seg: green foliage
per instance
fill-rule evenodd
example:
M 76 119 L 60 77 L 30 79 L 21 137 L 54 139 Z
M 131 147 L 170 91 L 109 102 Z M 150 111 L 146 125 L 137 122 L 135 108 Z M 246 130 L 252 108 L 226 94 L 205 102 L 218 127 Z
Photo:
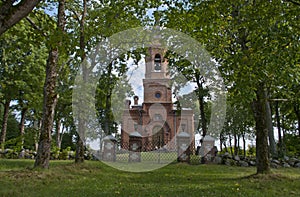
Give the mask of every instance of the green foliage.
M 7 124 L 7 133 L 6 137 L 8 140 L 14 138 L 18 137 L 20 135 L 19 128 L 19 123 L 16 118 L 15 115 L 14 115 L 10 113 L 9 116 Z M 2 122 L 2 118 L 0 118 L 1 120 L 1 124 Z
M 7 151 L 3 157 L 3 158 L 8 159 L 18 159 L 19 157 L 19 152 L 16 150 L 11 149 L 7 149 Z
M 284 138 L 285 148 L 286 146 L 287 155 L 291 156 L 295 156 L 299 157 L 300 155 L 300 136 L 296 135 L 288 134 L 286 134 Z
M 248 145 L 248 148 L 246 154 L 247 156 L 254 157 L 256 154 L 256 147 L 252 145 Z
M 3 35 L 0 40 L 1 44 L 0 57 L 0 70 L 1 82 L 0 80 L 1 91 L 5 98 L 15 99 L 19 99 L 19 97 L 29 103 L 29 105 L 36 107 L 35 102 L 40 101 L 41 97 L 41 82 L 44 78 L 44 68 L 46 61 L 46 50 L 45 46 L 42 42 L 43 40 L 39 42 L 32 42 L 32 40 L 35 40 L 36 35 L 28 28 L 25 20 L 23 20 Z
M 25 133 L 23 137 L 24 142 L 22 145 L 22 138 L 19 132 L 18 123 L 15 119 L 16 125 L 14 134 L 11 129 L 10 131 L 10 127 L 14 124 L 9 124 L 11 122 L 8 122 L 9 127 L 8 128 L 7 139 L 5 144 L 5 148 L 12 149 L 15 151 L 19 152 L 23 149 L 22 148 L 31 150 L 35 150 L 35 144 L 37 133 L 37 132 L 35 129 L 31 128 L 30 127 L 25 129 Z
M 0 84 L 1 100 L 9 101 L 14 100 L 17 104 L 11 108 L 20 111 L 22 110 L 40 112 L 42 108 L 41 106 L 42 100 L 42 88 L 44 77 L 47 51 L 44 43 L 45 39 L 28 27 L 30 24 L 25 18 L 16 25 L 6 32 L 0 39 L 1 46 L 0 51 Z M 9 140 L 15 138 L 20 135 L 15 133 L 20 132 L 17 125 L 14 129 L 10 128 L 19 123 L 14 123 L 9 120 L 6 138 Z M 15 140 L 15 142 L 10 141 L 9 146 L 12 146 L 14 142 L 20 149 L 20 140 Z
M 118 112 L 124 107 L 124 101 L 127 97 L 132 96 L 132 89 L 128 81 L 127 77 L 126 72 L 129 68 L 122 69 L 124 66 L 124 62 L 114 62 L 113 64 L 108 66 L 107 71 L 104 70 L 102 75 L 99 78 L 99 83 L 96 90 L 96 101 L 95 105 L 99 122 L 106 135 L 112 134 L 117 132 L 117 125 L 120 124 L 121 116 L 122 114 Z
M 201 160 L 201 157 L 199 155 L 195 155 L 193 154 L 191 155 L 190 156 L 190 164 L 193 165 L 199 165 Z
M 21 148 L 22 146 L 21 141 L 22 143 L 22 139 L 20 136 L 18 137 L 7 140 L 5 144 L 5 148 L 6 148 L 13 151 L 13 152 L 18 153 L 20 152 L 22 148 Z M 9 156 L 8 157 L 9 159 Z
M 76 135 L 76 131 L 69 131 L 71 132 L 66 132 L 61 135 L 63 135 L 62 137 L 61 148 L 62 150 L 70 148 L 74 151 L 76 148 L 74 141 L 74 136 Z M 56 138 L 57 140 L 56 135 L 58 134 L 54 134 L 52 137 L 52 145 L 55 146 L 56 146 Z

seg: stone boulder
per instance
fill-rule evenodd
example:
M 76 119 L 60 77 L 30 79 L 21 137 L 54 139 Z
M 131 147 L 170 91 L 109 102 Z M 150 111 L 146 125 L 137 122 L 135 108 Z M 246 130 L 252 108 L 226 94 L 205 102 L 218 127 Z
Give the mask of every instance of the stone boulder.
M 256 162 L 251 160 L 252 161 L 249 161 L 250 166 L 256 166 Z
M 282 166 L 285 168 L 290 168 L 291 166 L 286 162 L 284 162 Z
M 275 163 L 271 162 L 270 165 L 271 168 L 279 168 L 281 166 Z
M 249 166 L 248 162 L 244 161 L 239 161 L 238 164 L 239 166 L 244 167 L 248 167 Z
M 295 163 L 294 167 L 299 168 L 300 168 L 300 162 L 296 162 L 298 163 Z
M 284 161 L 289 161 L 290 158 L 287 156 L 285 156 L 283 157 Z
M 291 158 L 287 161 L 290 166 L 295 166 L 296 163 L 300 162 L 297 158 Z
M 222 157 L 218 156 L 216 156 L 215 158 L 214 156 L 213 163 L 218 164 L 222 164 Z
M 236 161 L 240 161 L 240 157 L 237 155 L 235 155 L 233 159 Z
M 232 159 L 228 159 L 230 158 L 226 159 L 225 164 L 225 165 L 230 166 L 237 166 L 237 161 L 236 161 Z
M 231 159 L 232 158 L 231 154 L 230 154 L 227 152 L 226 151 L 222 157 L 225 158 L 230 158 Z
M 277 165 L 281 165 L 281 162 L 278 160 L 275 159 L 271 160 L 271 163 L 273 163 Z

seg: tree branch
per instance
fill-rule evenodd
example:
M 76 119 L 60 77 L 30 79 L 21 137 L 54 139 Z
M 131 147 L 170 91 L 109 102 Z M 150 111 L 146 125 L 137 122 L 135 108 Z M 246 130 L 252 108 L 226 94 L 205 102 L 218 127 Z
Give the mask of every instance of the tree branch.
M 76 20 L 77 20 L 78 23 L 80 23 L 80 19 L 78 14 L 74 9 L 70 8 L 69 8 L 74 15 Z
M 286 1 L 294 4 L 300 6 L 300 2 L 299 2 L 292 0 L 286 0 Z
M 17 23 L 22 19 L 28 15 L 38 4 L 41 0 L 21 0 L 18 4 L 14 5 L 12 4 L 16 1 L 14 0 L 7 0 L 0 8 L 0 35 L 1 35 L 10 28 Z
M 35 24 L 35 23 L 31 18 L 27 16 L 26 19 L 31 25 L 34 29 L 38 30 L 38 31 L 45 37 L 49 36 L 44 32 L 43 32 L 41 28 Z

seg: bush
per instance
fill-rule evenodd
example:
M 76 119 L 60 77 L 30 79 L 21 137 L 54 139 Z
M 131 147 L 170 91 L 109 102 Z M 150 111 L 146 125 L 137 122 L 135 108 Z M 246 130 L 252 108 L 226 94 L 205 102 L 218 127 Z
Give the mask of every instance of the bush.
M 288 134 L 286 134 L 284 140 L 286 148 L 287 154 L 287 155 L 292 156 L 294 156 L 299 157 L 300 155 L 300 136 L 296 135 Z
M 196 155 L 192 154 L 190 156 L 190 164 L 195 165 L 201 164 L 200 163 L 200 155 Z
M 18 159 L 18 157 L 19 153 L 16 151 L 12 149 L 6 149 L 4 152 L 4 158 L 9 159 Z
M 68 147 L 62 151 L 59 156 L 59 159 L 64 160 L 66 160 L 70 158 L 70 153 L 71 147 Z
M 51 159 L 59 159 L 60 151 L 60 149 L 56 146 L 52 146 L 51 151 Z
M 246 152 L 246 155 L 252 157 L 256 156 L 256 147 L 253 145 L 248 145 L 248 148 Z

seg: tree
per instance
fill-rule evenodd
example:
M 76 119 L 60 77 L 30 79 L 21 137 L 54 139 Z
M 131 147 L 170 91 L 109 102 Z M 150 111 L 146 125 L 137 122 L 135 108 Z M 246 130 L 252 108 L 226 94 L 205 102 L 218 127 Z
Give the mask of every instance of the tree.
M 266 1 L 264 2 L 250 2 L 243 4 L 232 3 L 226 5 L 232 8 L 229 13 L 221 12 L 225 20 L 227 20 L 229 25 L 219 32 L 227 38 L 222 44 L 219 53 L 227 54 L 223 58 L 223 65 L 227 68 L 226 73 L 231 80 L 235 82 L 232 88 L 233 93 L 241 96 L 240 98 L 252 105 L 253 113 L 256 124 L 256 128 L 257 174 L 270 173 L 268 143 L 270 123 L 271 114 L 268 105 L 271 91 L 275 84 L 286 84 L 288 77 L 288 73 L 291 73 L 297 59 L 295 52 L 291 51 L 290 55 L 285 54 L 289 49 L 284 46 L 295 39 L 294 34 L 296 29 L 291 25 L 295 20 L 291 15 L 295 15 L 295 10 L 289 3 L 278 1 L 272 2 Z M 282 69 L 284 70 L 287 75 L 276 72 Z M 283 27 L 288 25 L 290 30 Z M 289 16 L 285 13 L 294 13 Z M 271 78 L 276 79 L 276 81 L 269 79 Z M 282 56 L 277 56 L 278 52 Z M 286 37 L 282 38 L 283 33 Z M 291 19 L 290 23 L 286 22 Z
M 181 60 L 183 59 L 179 57 L 175 57 L 177 56 L 171 52 L 169 52 L 167 56 L 167 58 L 171 60 L 169 60 L 169 67 L 170 71 L 174 77 L 179 74 L 184 76 L 185 77 L 185 81 L 177 81 L 177 83 L 174 91 L 176 95 L 177 88 L 178 89 L 187 84 L 184 83 L 191 82 L 195 84 L 196 84 L 195 90 L 191 93 L 195 95 L 198 102 L 197 104 L 199 113 L 198 117 L 199 117 L 197 121 L 194 121 L 197 123 L 196 127 L 198 132 L 202 131 L 202 138 L 200 141 L 202 142 L 207 133 L 207 126 L 209 122 L 209 110 L 207 110 L 208 106 L 208 103 L 204 100 L 209 100 L 210 98 L 209 90 L 207 86 L 205 77 L 204 76 L 205 73 L 201 73 L 199 68 L 197 68 L 185 60 Z
M 138 7 L 140 5 L 135 5 L 130 1 L 121 1 L 101 2 L 87 1 L 79 1 L 74 4 L 70 4 L 68 8 L 71 15 L 75 20 L 69 20 L 67 26 L 74 31 L 74 36 L 73 43 L 75 51 L 75 59 L 78 65 L 80 64 L 82 75 L 82 83 L 86 84 L 89 82 L 89 78 L 93 75 L 94 64 L 89 64 L 86 60 L 88 54 L 94 53 L 93 49 L 97 48 L 98 42 L 102 41 L 118 31 L 139 25 L 140 23 L 132 8 Z M 111 117 L 111 92 L 114 78 L 111 74 L 112 68 L 113 70 L 111 63 L 107 67 L 103 68 L 103 73 L 107 72 L 106 79 L 108 79 L 106 86 L 102 87 L 104 92 L 106 92 L 106 98 L 102 98 L 105 103 L 105 112 L 103 117 L 105 117 L 107 122 L 105 127 L 107 132 L 110 123 L 112 122 Z M 84 144 L 87 131 L 87 120 L 84 120 L 88 117 L 82 117 L 79 113 L 77 116 L 78 133 L 77 140 L 77 148 L 75 160 L 76 163 L 80 163 L 84 161 Z M 77 101 L 80 102 L 85 103 L 85 101 Z M 108 84 L 112 81 L 111 85 Z M 115 9 L 111 9 L 112 6 Z
M 1 144 L 4 144 L 5 140 L 7 115 L 9 108 L 21 111 L 20 134 L 24 135 L 24 125 L 26 112 L 36 106 L 34 104 L 41 100 L 40 81 L 44 79 L 43 71 L 44 71 L 45 46 L 42 39 L 39 39 L 33 30 L 27 27 L 29 23 L 25 20 L 23 20 L 10 29 L 1 37 L 0 41 L 2 45 L 0 57 L 0 66 L 1 64 L 0 72 L 1 78 L 0 83 L 3 102 L 5 109 L 2 131 Z M 12 108 L 10 105 L 10 100 L 14 100 L 19 103 Z M 29 44 L 33 38 L 38 40 L 35 43 Z
M 290 75 L 294 75 L 299 56 L 296 52 L 299 46 L 298 41 L 299 37 L 297 21 L 297 7 L 292 3 L 284 1 L 212 1 L 189 1 L 189 3 L 178 3 L 170 9 L 170 13 L 167 18 L 168 26 L 174 28 L 179 29 L 200 41 L 202 41 L 213 56 L 221 65 L 220 70 L 228 84 L 228 91 L 235 95 L 236 102 L 242 102 L 253 108 L 253 116 L 256 122 L 257 172 L 258 174 L 270 173 L 268 137 L 274 132 L 269 132 L 270 124 L 269 99 L 273 92 L 274 87 L 289 83 Z M 273 139 L 269 142 L 273 143 Z
M 58 37 L 57 41 L 53 43 L 50 49 L 48 58 L 46 66 L 46 77 L 44 85 L 44 90 L 43 94 L 44 96 L 43 111 L 42 124 L 41 131 L 39 139 L 39 144 L 38 148 L 37 155 L 34 166 L 44 168 L 49 168 L 50 153 L 51 145 L 51 137 L 56 104 L 57 102 L 57 93 L 56 89 L 57 79 L 57 74 L 59 54 L 59 48 L 61 49 L 63 39 L 65 22 L 65 0 L 60 0 L 58 6 L 57 27 L 54 35 Z
M 246 137 L 249 136 L 253 135 L 253 131 L 254 123 L 253 117 L 251 115 L 251 110 L 248 106 L 248 108 L 241 103 L 237 103 L 235 102 L 231 103 L 230 101 L 235 100 L 229 97 L 229 99 L 227 105 L 226 121 L 221 134 L 224 136 L 222 137 L 228 136 L 231 151 L 232 155 L 238 155 L 239 153 L 240 148 L 240 144 L 239 142 L 242 137 L 243 145 L 243 153 L 245 157 L 246 155 Z M 232 136 L 234 140 L 233 148 L 234 148 L 232 152 L 232 145 L 231 140 Z M 224 144 L 225 140 L 223 140 Z

